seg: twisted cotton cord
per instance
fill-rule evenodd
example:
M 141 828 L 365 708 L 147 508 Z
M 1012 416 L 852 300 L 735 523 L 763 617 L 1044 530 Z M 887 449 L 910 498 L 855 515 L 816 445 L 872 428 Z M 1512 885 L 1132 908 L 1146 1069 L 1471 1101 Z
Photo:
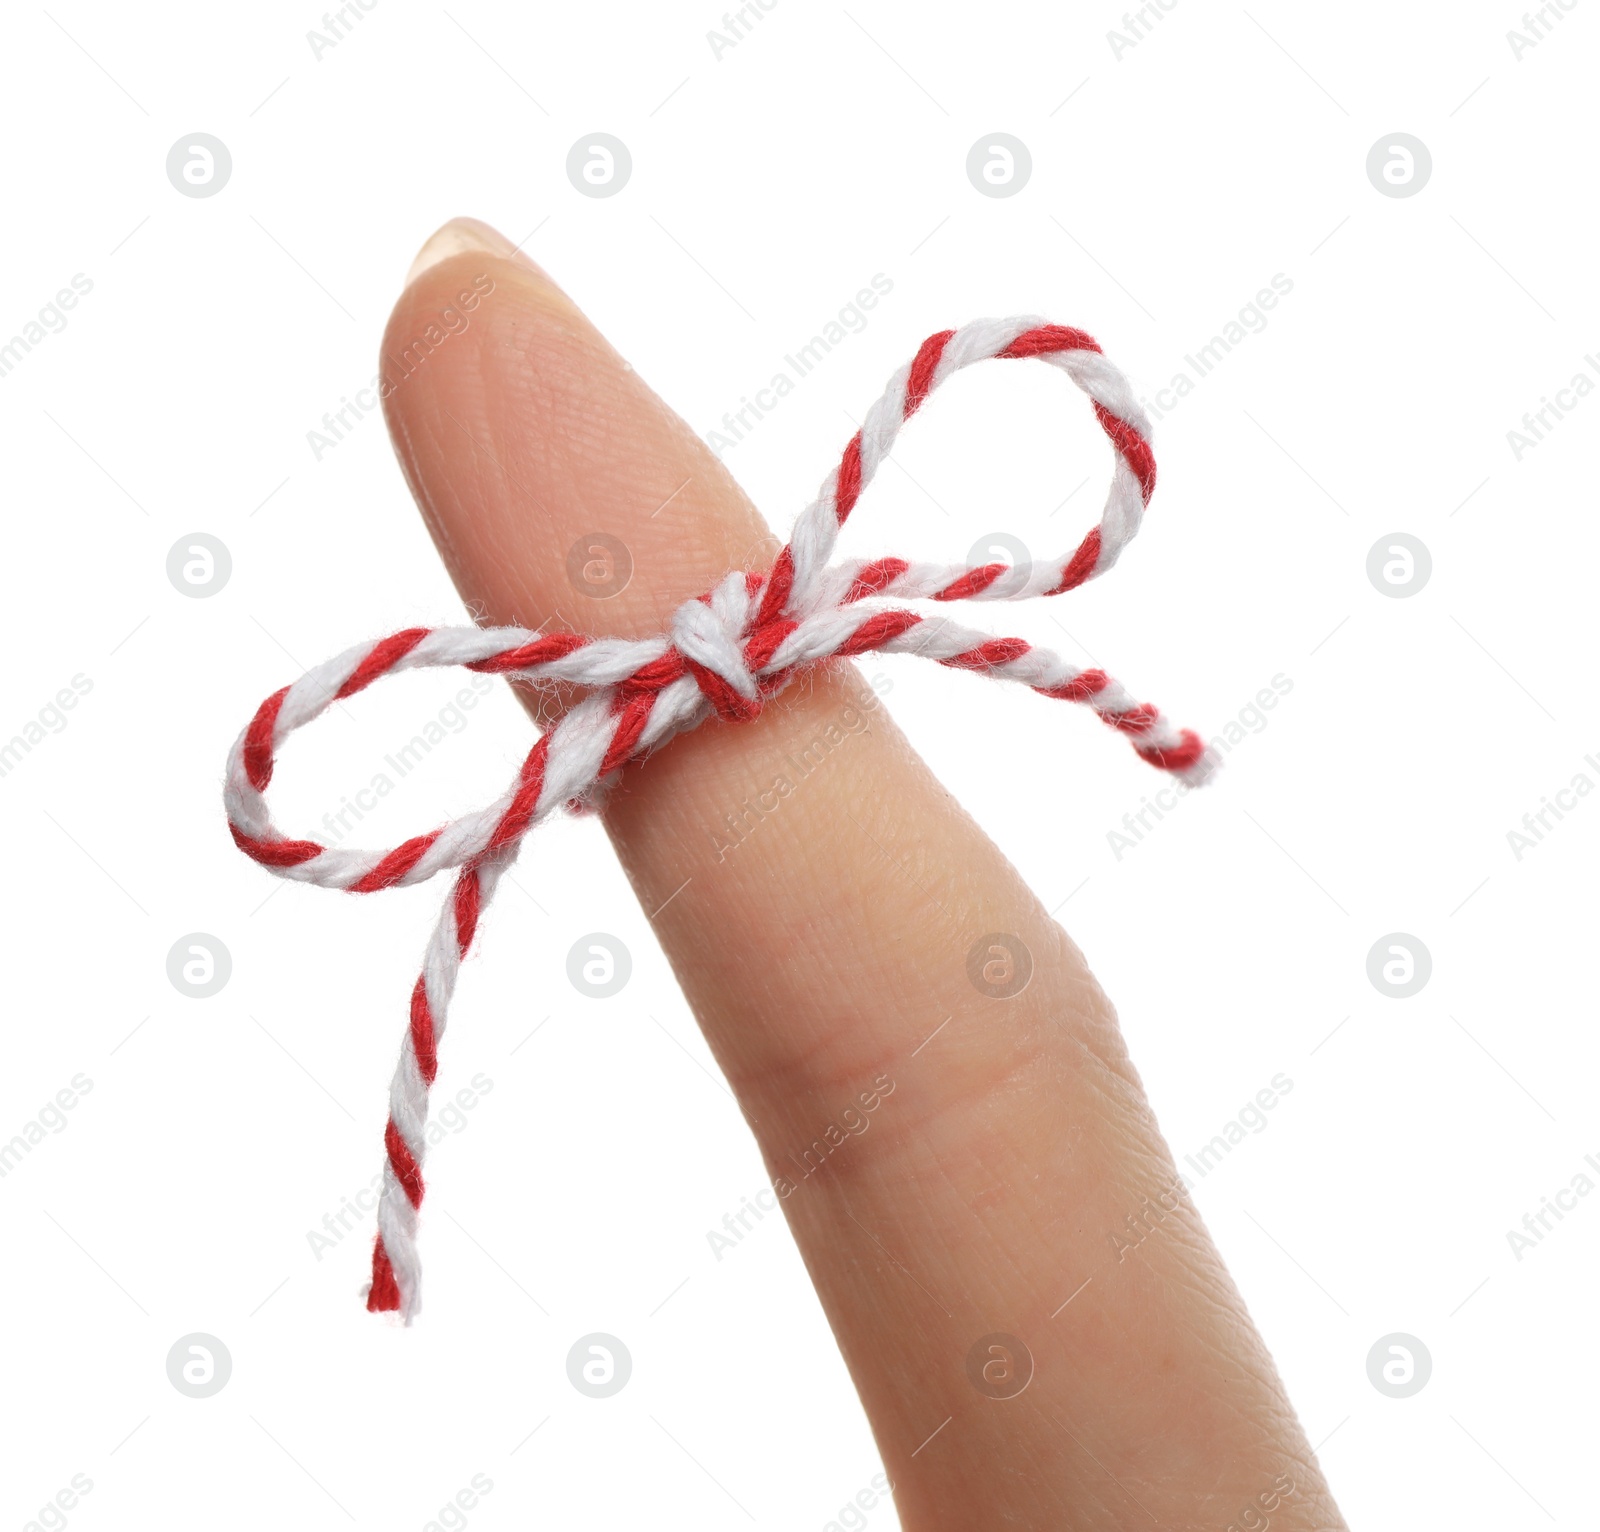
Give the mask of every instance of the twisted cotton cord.
M 230 752 L 223 802 L 239 848 L 279 876 L 359 893 L 419 883 L 446 869 L 460 869 L 428 946 L 411 999 L 410 1022 L 391 1085 L 383 1187 L 367 1309 L 399 1311 L 408 1324 L 421 1307 L 417 1238 L 429 1094 L 461 961 L 472 945 L 481 914 L 530 829 L 558 808 L 591 802 L 622 766 L 711 717 L 747 722 L 806 667 L 870 652 L 917 654 L 952 667 L 1025 684 L 1046 697 L 1082 703 L 1127 737 L 1144 761 L 1195 784 L 1216 764 L 1196 733 L 1178 729 L 1098 668 L 1084 669 L 1019 638 L 994 637 L 940 617 L 877 604 L 875 600 L 1020 600 L 1063 593 L 1109 570 L 1138 530 L 1157 478 L 1148 422 L 1122 375 L 1083 331 L 1024 318 L 980 321 L 932 336 L 892 379 L 767 572 L 731 572 L 708 593 L 677 608 L 667 634 L 639 641 L 503 628 L 410 629 L 348 650 L 265 700 Z M 907 422 L 936 387 L 961 368 L 988 359 L 1038 358 L 1060 368 L 1087 394 L 1116 454 L 1111 486 L 1101 520 L 1070 553 L 1027 566 L 914 563 L 895 557 L 829 562 L 841 528 Z M 386 851 L 337 848 L 284 835 L 272 822 L 264 796 L 283 742 L 333 703 L 403 670 L 453 665 L 535 683 L 567 682 L 590 691 L 532 747 L 514 783 L 495 803 Z

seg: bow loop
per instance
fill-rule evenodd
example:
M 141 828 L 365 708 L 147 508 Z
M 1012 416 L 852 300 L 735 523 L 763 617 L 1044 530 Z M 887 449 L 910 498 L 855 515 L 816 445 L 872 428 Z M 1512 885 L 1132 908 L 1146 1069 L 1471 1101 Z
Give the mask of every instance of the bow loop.
M 846 450 L 840 466 L 825 481 L 817 498 L 802 512 L 793 537 L 793 590 L 785 596 L 791 615 L 806 615 L 872 595 L 898 599 L 1015 601 L 1062 594 L 1109 570 L 1139 529 L 1156 481 L 1150 422 L 1123 375 L 1105 359 L 1096 341 L 1083 331 L 1030 317 L 1001 321 L 985 321 L 930 337 L 911 364 L 897 372 Z M 1019 562 L 945 563 L 888 558 L 827 562 L 838 535 L 904 426 L 936 387 L 966 365 L 990 359 L 1040 359 L 1063 371 L 1090 399 L 1097 419 L 1116 452 L 1112 480 L 1100 521 L 1075 547 L 1051 558 Z

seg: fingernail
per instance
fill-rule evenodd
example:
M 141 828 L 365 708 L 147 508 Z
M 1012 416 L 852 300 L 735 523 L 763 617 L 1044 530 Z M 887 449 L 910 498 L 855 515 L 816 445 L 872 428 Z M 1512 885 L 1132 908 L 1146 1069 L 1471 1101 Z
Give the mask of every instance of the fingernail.
M 407 274 L 405 286 L 409 287 L 427 270 L 456 255 L 470 253 L 513 260 L 548 280 L 548 275 L 502 233 L 480 220 L 459 216 L 444 224 L 421 247 Z

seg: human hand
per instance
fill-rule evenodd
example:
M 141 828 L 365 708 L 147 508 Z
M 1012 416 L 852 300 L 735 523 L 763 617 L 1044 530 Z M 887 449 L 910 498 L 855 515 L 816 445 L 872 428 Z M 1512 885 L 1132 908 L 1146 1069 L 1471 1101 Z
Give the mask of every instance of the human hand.
M 736 857 L 720 863 L 703 827 L 762 790 L 870 688 L 842 663 L 784 694 L 744 728 L 704 727 L 626 772 L 603 806 L 603 822 L 774 1175 L 792 1187 L 780 1200 L 876 1433 L 904 1526 L 916 1532 L 975 1526 L 1318 1529 L 1344 1526 L 1242 1301 L 1180 1183 L 1106 1000 L 1075 946 L 879 709 Z M 410 485 L 463 599 L 486 623 L 560 627 L 573 606 L 567 551 L 596 529 L 622 537 L 634 555 L 632 582 L 575 625 L 635 637 L 661 631 L 678 605 L 775 542 L 717 458 L 646 386 L 547 276 L 485 225 L 458 219 L 426 244 L 388 326 L 384 356 L 397 359 L 481 275 L 493 279 L 469 326 L 404 375 L 385 402 L 391 433 Z M 989 998 L 968 981 L 966 955 L 980 935 L 1015 932 L 1033 954 L 1033 980 L 1011 999 Z M 871 1096 L 876 1127 L 797 1182 L 791 1157 Z M 1021 1340 L 1029 1356 L 994 1354 L 988 1380 L 969 1378 L 969 1352 L 996 1332 Z M 1027 1387 L 1007 1399 L 1007 1370 L 1032 1365 Z M 1130 1214 L 1149 1234 L 1118 1250 Z M 553 699 L 525 696 L 537 716 Z

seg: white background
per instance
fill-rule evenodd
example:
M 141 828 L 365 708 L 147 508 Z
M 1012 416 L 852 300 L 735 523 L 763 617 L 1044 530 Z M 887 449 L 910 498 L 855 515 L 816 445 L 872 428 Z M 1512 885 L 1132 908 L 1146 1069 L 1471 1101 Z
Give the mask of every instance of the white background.
M 1506 435 L 1600 351 L 1593 272 L 1595 10 L 1582 3 L 1518 58 L 1513 4 L 1176 7 L 1118 57 L 1116 6 L 778 5 L 718 59 L 712 5 L 376 7 L 317 59 L 313 8 L 64 4 L 10 18 L 1 342 L 81 272 L 94 290 L 0 381 L 8 501 L 0 739 L 22 730 L 79 673 L 93 690 L 0 781 L 9 957 L 0 1137 L 20 1131 L 78 1073 L 92 1088 L 2 1181 L 4 1526 L 21 1527 L 77 1473 L 90 1477 L 71 1527 L 420 1527 L 479 1472 L 494 1481 L 467 1524 L 823 1528 L 881 1464 L 787 1230 L 771 1218 L 718 1263 L 705 1235 L 763 1183 L 760 1161 L 596 824 L 541 829 L 488 918 L 447 1038 L 436 1101 L 483 1073 L 493 1085 L 429 1162 L 427 1310 L 408 1333 L 361 1312 L 367 1222 L 317 1259 L 307 1234 L 378 1171 L 386 1084 L 439 887 L 358 900 L 275 882 L 232 849 L 219 804 L 224 752 L 261 697 L 358 638 L 462 617 L 372 415 L 318 462 L 306 434 L 375 373 L 379 332 L 415 248 L 448 215 L 472 212 L 522 240 L 675 407 L 705 433 L 880 271 L 893 292 L 727 459 L 782 531 L 886 378 L 928 332 L 984 314 L 1036 313 L 1089 329 L 1146 391 L 1163 385 L 1278 272 L 1293 291 L 1155 430 L 1162 479 L 1143 535 L 1112 576 L 1043 610 L 984 608 L 1009 630 L 1099 661 L 1182 722 L 1216 735 L 1278 674 L 1293 687 L 1222 774 L 1118 860 L 1107 835 L 1160 781 L 1083 713 L 907 660 L 881 660 L 893 713 L 1081 944 L 1112 997 L 1174 1151 L 1197 1149 L 1280 1071 L 1294 1088 L 1196 1193 L 1353 1526 L 1585 1524 L 1590 1514 L 1600 1195 L 1587 1198 L 1519 1261 L 1506 1235 L 1600 1154 L 1591 955 L 1599 802 L 1589 796 L 1518 861 L 1506 834 L 1581 771 L 1595 782 L 1593 396 L 1517 461 Z M 1046 368 L 973 368 L 930 405 L 851 523 L 850 550 L 956 558 L 995 530 L 1054 552 L 1094 520 L 1110 457 L 1080 397 Z M 297 742 L 272 791 L 284 824 L 309 832 L 449 699 L 457 683 L 430 675 L 381 686 Z M 499 692 L 388 801 L 364 842 L 388 845 L 498 792 L 530 739 L 526 718 Z M 571 943 L 598 929 L 631 948 L 634 979 L 615 1000 L 584 1000 L 564 977 Z M 590 1330 L 621 1336 L 635 1360 L 628 1388 L 596 1402 L 567 1383 L 566 1350 Z M 631 147 L 633 179 L 610 200 L 579 196 L 563 169 L 570 145 L 601 130 Z M 974 140 L 1003 130 L 1030 146 L 1033 178 L 1015 197 L 980 197 L 963 169 Z M 214 198 L 179 196 L 163 168 L 174 140 L 200 130 L 229 146 L 233 178 Z M 232 981 L 208 1001 L 178 995 L 164 967 L 173 941 L 199 930 L 232 952 Z M 167 1382 L 166 1352 L 191 1331 L 221 1338 L 234 1362 L 227 1388 L 195 1401 Z M 1401 130 L 1429 146 L 1432 178 L 1415 197 L 1380 196 L 1364 169 L 1373 142 Z M 168 548 L 194 531 L 221 539 L 234 569 L 219 595 L 189 600 L 166 579 Z M 1368 949 L 1393 931 L 1427 946 L 1433 977 L 1413 999 L 1385 998 L 1366 977 Z M 1396 1401 L 1368 1382 L 1367 1351 L 1392 1331 L 1421 1339 L 1434 1366 L 1422 1392 Z M 1434 572 L 1419 594 L 1391 600 L 1366 577 L 1368 549 L 1395 531 L 1425 543 Z

